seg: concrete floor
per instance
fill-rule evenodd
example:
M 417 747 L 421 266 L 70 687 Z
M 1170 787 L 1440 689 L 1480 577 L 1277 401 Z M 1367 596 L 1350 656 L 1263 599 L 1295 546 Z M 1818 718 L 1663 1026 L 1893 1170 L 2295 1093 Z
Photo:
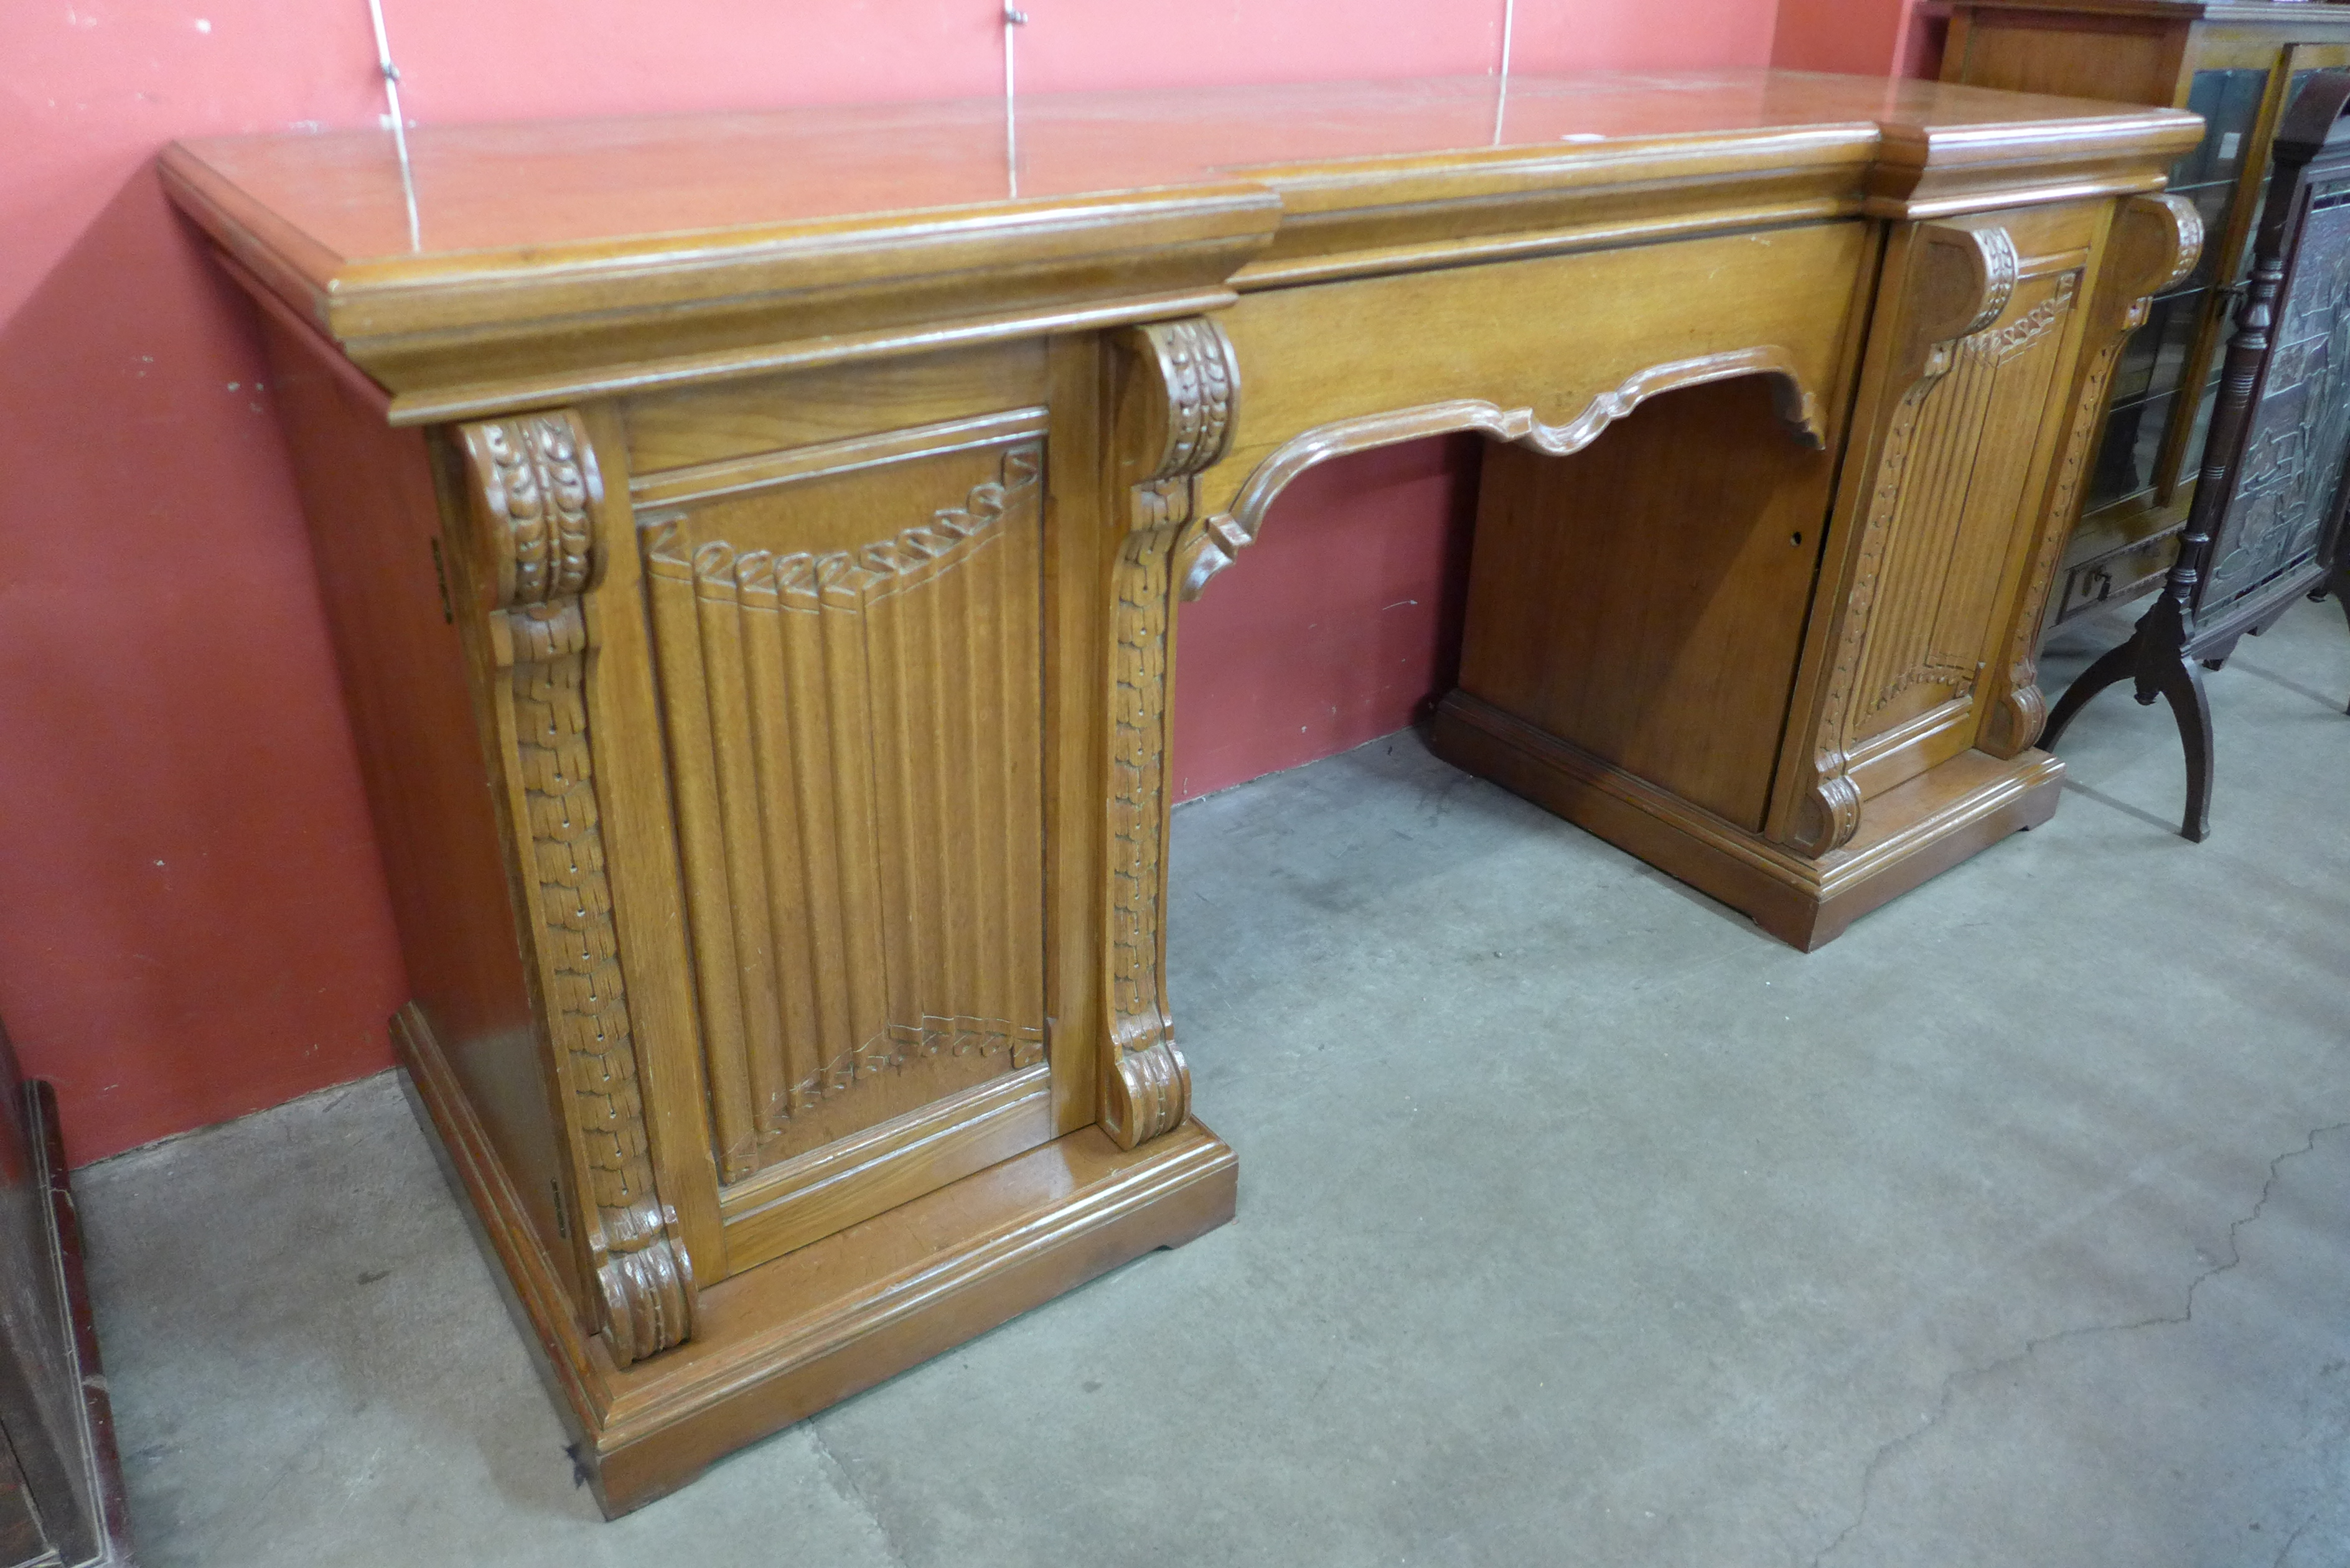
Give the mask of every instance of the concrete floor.
M 2350 639 L 2334 607 L 2303 606 L 2213 680 L 2222 768 L 2210 843 L 2176 838 L 2180 766 L 2168 717 L 2109 694 L 2075 726 L 2062 812 L 1803 956 L 1623 855 L 1395 738 L 1188 806 L 1177 815 L 1171 973 L 1200 1112 L 1243 1156 L 1239 1220 L 1184 1249 L 1149 1257 L 725 1462 L 683 1493 L 608 1525 L 571 1481 L 563 1433 L 393 1080 L 380 1077 L 84 1171 L 97 1300 L 143 1562 L 161 1564 L 1369 1564 L 1373 1563 L 2203 1568 L 2350 1563 Z M 2052 691 L 2127 620 L 2111 618 L 2051 650 Z

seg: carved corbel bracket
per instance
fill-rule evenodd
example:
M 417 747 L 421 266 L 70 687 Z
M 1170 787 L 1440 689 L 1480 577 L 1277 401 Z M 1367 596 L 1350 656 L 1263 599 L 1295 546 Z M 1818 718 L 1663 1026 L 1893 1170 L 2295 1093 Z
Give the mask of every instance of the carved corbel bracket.
M 1849 843 L 1860 826 L 1862 797 L 1850 777 L 1845 732 L 1888 535 L 1904 491 L 1908 456 L 1927 394 L 1952 368 L 1960 342 L 1993 326 L 2013 296 L 2021 264 L 2012 239 L 2002 227 L 1933 222 L 1920 225 L 1913 236 L 1901 286 L 1908 309 L 1886 386 L 1898 389 L 1868 493 L 1857 556 L 1815 730 L 1812 784 L 1797 804 L 1790 844 L 1798 852 L 1816 858 Z
M 583 1220 L 597 1291 L 598 1327 L 621 1366 L 686 1339 L 692 1331 L 696 1295 L 689 1256 L 676 1235 L 677 1219 L 656 1192 L 600 828 L 588 729 L 588 673 L 590 642 L 581 596 L 593 586 L 600 558 L 598 517 L 604 498 L 592 445 L 577 413 L 561 410 L 461 427 L 494 659 L 502 674 L 495 705 L 529 914 L 526 925 L 544 1016 L 566 1096 L 567 1130 L 594 1209 Z
M 2078 510 L 2086 462 L 2094 448 L 2118 358 L 2129 337 L 2147 321 L 2152 299 L 2181 283 L 2199 261 L 2204 236 L 2199 214 L 2190 202 L 2177 195 L 2137 195 L 2120 207 L 2109 239 L 2064 446 L 2051 483 L 2027 582 L 2011 629 L 2003 694 L 1985 715 L 1976 745 L 1994 757 L 2012 758 L 2037 742 L 2048 717 L 2045 699 L 2037 683 L 2036 651 L 2046 596 Z
M 1114 570 L 1107 909 L 1108 913 L 1106 985 L 1109 1058 L 1101 1075 L 1100 1125 L 1126 1149 L 1179 1127 L 1189 1114 L 1189 1072 L 1175 1041 L 1164 989 L 1164 870 L 1170 800 L 1165 779 L 1170 678 L 1172 670 L 1170 563 L 1184 553 L 1215 547 L 1195 524 L 1197 475 L 1226 455 L 1238 414 L 1239 369 L 1232 344 L 1215 322 L 1197 317 L 1131 327 L 1120 335 L 1115 443 L 1129 497 L 1128 527 Z
M 511 608 L 575 599 L 589 586 L 594 568 L 594 526 L 589 506 L 603 499 L 593 452 L 577 415 L 567 410 L 466 425 L 463 433 L 486 566 L 483 580 L 494 606 Z
M 1203 317 L 1131 327 L 1119 336 L 1122 367 L 1117 407 L 1116 446 L 1124 480 L 1133 489 L 1128 527 L 1137 532 L 1171 525 L 1180 530 L 1173 545 L 1178 562 L 1220 553 L 1227 542 L 1211 525 L 1223 520 L 1197 517 L 1197 476 L 1228 454 L 1237 421 L 1240 369 L 1233 345 L 1219 325 Z
M 1930 381 L 1950 370 L 1951 351 L 1960 340 L 1990 327 L 2011 301 L 2022 265 L 2011 235 L 2002 227 L 1936 222 L 1920 226 L 1911 254 L 1907 291 L 1910 305 L 1897 379 Z
M 1180 542 L 1175 557 L 1181 597 L 1195 600 L 1213 575 L 1230 566 L 1240 549 L 1253 542 L 1274 499 L 1299 475 L 1328 458 L 1433 435 L 1472 431 L 1556 456 L 1578 452 L 1648 399 L 1675 389 L 1749 375 L 1763 375 L 1773 381 L 1775 411 L 1797 439 L 1816 449 L 1825 444 L 1825 427 L 1817 397 L 1803 381 L 1791 354 L 1777 346 L 1764 345 L 1649 366 L 1595 396 L 1575 418 L 1558 426 L 1545 422 L 1529 407 L 1507 409 L 1485 400 L 1454 400 L 1339 421 L 1301 433 L 1268 454 L 1248 475 L 1228 513 L 1202 519 Z
M 1139 485 L 1194 476 L 1222 460 L 1230 448 L 1239 412 L 1240 370 L 1235 348 L 1220 325 L 1204 317 L 1132 327 L 1120 334 L 1119 345 L 1128 362 L 1118 406 L 1118 446 L 1128 482 Z

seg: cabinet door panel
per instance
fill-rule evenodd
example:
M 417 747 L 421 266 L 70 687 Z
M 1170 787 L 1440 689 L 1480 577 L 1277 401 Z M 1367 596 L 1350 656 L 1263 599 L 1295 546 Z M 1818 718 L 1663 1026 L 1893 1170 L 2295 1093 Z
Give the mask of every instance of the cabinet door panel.
M 1041 442 L 1021 439 L 803 479 L 692 506 L 639 514 L 639 536 L 679 829 L 721 1179 L 733 1184 L 1043 1061 L 1041 708 Z
M 1888 790 L 1973 745 L 1980 722 L 1978 694 L 2002 625 L 2002 599 L 2011 587 L 2001 565 L 2016 556 L 2018 532 L 2033 528 L 2060 422 L 2050 416 L 2051 400 L 2074 360 L 2090 247 L 2098 235 L 2091 213 L 2020 214 L 2007 225 L 2014 281 L 1996 319 L 1941 348 L 1946 365 L 1915 385 L 1897 410 L 1881 472 L 1891 505 L 1872 545 L 1874 580 L 1846 720 L 1844 750 L 1851 760 L 1850 776 L 1863 797 Z

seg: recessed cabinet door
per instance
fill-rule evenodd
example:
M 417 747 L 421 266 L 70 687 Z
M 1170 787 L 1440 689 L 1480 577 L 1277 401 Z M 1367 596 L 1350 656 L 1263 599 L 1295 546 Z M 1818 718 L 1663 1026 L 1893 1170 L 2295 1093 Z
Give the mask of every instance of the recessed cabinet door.
M 1042 441 L 1027 436 L 782 481 L 692 504 L 639 510 L 637 537 L 678 833 L 713 1142 L 733 1270 L 809 1240 L 1050 1137 L 1044 1003 L 1042 724 Z

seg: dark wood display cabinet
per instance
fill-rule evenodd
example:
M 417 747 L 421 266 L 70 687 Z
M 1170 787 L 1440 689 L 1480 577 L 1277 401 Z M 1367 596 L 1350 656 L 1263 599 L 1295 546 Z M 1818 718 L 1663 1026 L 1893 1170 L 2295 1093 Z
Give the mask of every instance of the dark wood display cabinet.
M 2242 636 L 2261 633 L 2313 588 L 2348 589 L 2338 553 L 2350 436 L 2350 72 L 2330 70 L 2298 96 L 2276 140 L 2273 184 L 2264 202 L 2250 280 L 2230 343 L 2192 511 L 2164 592 L 2128 639 L 2078 676 L 2050 716 L 2043 739 L 2052 747 L 2081 707 L 2109 685 L 2134 679 L 2139 702 L 2168 700 L 2180 730 L 2189 780 L 2181 836 L 2199 842 L 2208 835 L 2214 730 L 2201 670 L 2220 668 Z
M 2241 5 L 2186 0 L 1954 0 L 1941 73 L 1945 81 L 2189 109 L 2207 120 L 2203 141 L 2171 168 L 2170 191 L 2196 205 L 2207 237 L 2202 262 L 2178 286 L 2155 299 L 2117 364 L 2100 443 L 2047 612 L 2050 628 L 2104 602 L 2131 599 L 2158 585 L 2178 555 L 2219 389 L 2232 306 L 2245 283 L 2276 130 L 2295 93 L 2316 70 L 2350 67 L 2350 6 L 2266 0 Z

